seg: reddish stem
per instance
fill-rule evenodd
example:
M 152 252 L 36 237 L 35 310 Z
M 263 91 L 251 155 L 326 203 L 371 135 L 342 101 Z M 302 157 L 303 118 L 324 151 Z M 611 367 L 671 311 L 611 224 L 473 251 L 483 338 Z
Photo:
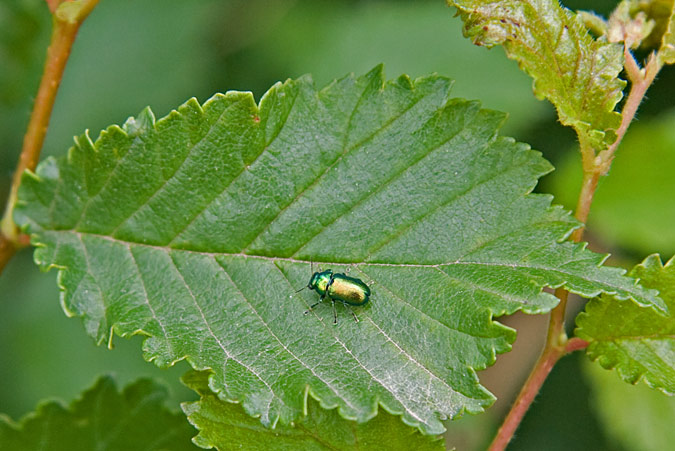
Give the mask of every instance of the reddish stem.
M 568 294 L 567 290 L 557 289 L 555 294 L 560 300 L 560 304 L 551 311 L 546 344 L 542 353 L 532 370 L 491 445 L 489 451 L 499 451 L 504 450 L 510 441 L 532 402 L 538 393 L 554 365 L 565 352 L 564 317 Z
M 70 14 L 59 15 L 59 6 L 63 1 L 47 1 L 48 6 L 54 14 L 53 27 L 50 46 L 47 51 L 46 63 L 36 97 L 23 143 L 17 167 L 14 173 L 9 197 L 4 215 L 1 222 L 0 237 L 0 273 L 17 249 L 27 245 L 27 240 L 22 236 L 13 221 L 12 215 L 16 202 L 21 179 L 25 170 L 34 170 L 37 165 L 46 134 L 57 92 L 79 27 L 96 5 L 99 0 L 89 0 L 79 4 L 77 8 L 70 10 Z
M 63 0 L 45 0 L 51 13 L 54 13 L 56 9 L 61 2 Z
M 658 58 L 652 53 L 649 58 L 644 70 L 640 69 L 637 63 L 628 49 L 624 49 L 626 64 L 626 72 L 631 82 L 631 88 L 622 112 L 622 121 L 617 131 L 617 139 L 605 150 L 598 155 L 599 160 L 597 165 L 603 176 L 609 171 L 614 154 L 634 117 L 649 87 L 653 82 L 661 67 L 658 62 Z
M 609 148 L 596 155 L 581 134 L 580 143 L 583 166 L 583 180 L 575 213 L 575 217 L 585 224 L 588 218 L 593 198 L 600 176 L 608 173 L 614 154 L 634 117 L 647 90 L 655 78 L 660 68 L 657 58 L 652 54 L 644 71 L 640 69 L 629 50 L 625 48 L 625 68 L 631 83 L 631 90 L 622 111 L 622 121 L 617 131 L 617 139 Z M 559 359 L 567 353 L 586 348 L 590 343 L 578 338 L 567 339 L 564 329 L 564 316 L 569 292 L 560 288 L 555 293 L 560 300 L 559 305 L 551 311 L 546 345 L 498 432 L 489 449 L 493 451 L 500 451 L 505 449 L 552 368 Z M 575 242 L 580 242 L 583 237 L 584 227 L 576 229 L 569 238 Z
M 580 242 L 582 238 L 590 211 L 590 209 L 594 195 L 599 179 L 600 175 L 598 171 L 594 170 L 590 172 L 584 171 L 582 182 L 582 186 L 579 195 L 577 206 L 575 212 L 575 216 L 583 225 L 572 232 L 570 239 L 575 242 Z
M 539 358 L 507 416 L 489 448 L 490 451 L 500 451 L 505 449 L 522 420 L 529 407 L 555 364 L 563 354 L 564 350 L 560 348 L 545 348 L 542 354 Z
M 589 342 L 577 337 L 570 338 L 565 347 L 565 353 L 569 353 L 584 349 L 588 347 Z
M 17 249 L 13 242 L 9 241 L 3 234 L 0 234 L 0 275 L 4 269 L 4 268 L 13 255 L 15 254 Z
M 571 352 L 586 348 L 589 343 L 584 340 L 574 337 L 569 340 L 564 347 L 556 346 L 547 346 L 539 358 L 517 398 L 512 408 L 503 423 L 495 439 L 489 449 L 492 451 L 504 450 L 542 386 L 551 370 L 558 360 L 564 355 Z

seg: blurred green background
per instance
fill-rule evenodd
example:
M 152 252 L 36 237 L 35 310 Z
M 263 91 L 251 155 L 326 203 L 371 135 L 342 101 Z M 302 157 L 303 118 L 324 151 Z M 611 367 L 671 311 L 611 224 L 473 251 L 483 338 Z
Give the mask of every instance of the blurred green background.
M 537 190 L 556 193 L 557 202 L 573 208 L 578 188 L 578 160 L 573 133 L 558 124 L 551 106 L 532 97 L 530 81 L 501 50 L 476 47 L 461 36 L 461 22 L 442 0 L 391 1 L 379 0 L 102 0 L 80 32 L 57 99 L 43 155 L 64 155 L 74 136 L 88 129 L 94 139 L 103 127 L 122 122 L 149 104 L 159 118 L 194 95 L 202 102 L 216 92 L 247 89 L 258 98 L 275 82 L 311 72 L 318 87 L 351 72 L 362 74 L 383 61 L 389 79 L 405 73 L 415 77 L 435 72 L 456 80 L 453 91 L 456 96 L 481 100 L 485 107 L 510 113 L 503 132 L 542 151 L 560 170 L 544 178 Z M 184 361 L 165 371 L 141 359 L 141 338 L 116 339 L 113 351 L 94 346 L 77 319 L 67 319 L 59 306 L 55 272 L 40 274 L 28 250 L 16 256 L 0 279 L 0 411 L 16 419 L 34 409 L 38 401 L 49 396 L 69 400 L 92 384 L 99 373 L 115 373 L 121 386 L 143 375 L 164 379 L 171 388 L 173 408 L 194 396 L 176 380 L 188 368 Z M 629 267 L 650 253 L 661 252 L 664 260 L 675 254 L 675 209 L 673 205 L 675 158 L 674 70 L 667 68 L 660 75 L 619 153 L 611 176 L 602 182 L 589 224 L 590 247 L 616 255 L 615 262 Z M 610 386 L 618 377 L 608 372 L 599 377 L 580 354 L 565 358 L 556 368 L 509 449 L 534 450 L 582 449 L 607 450 L 659 449 L 638 438 L 627 444 L 617 424 L 599 406 L 623 399 L 623 408 L 648 415 L 650 403 L 624 404 L 640 389 L 621 383 Z M 43 0 L 3 0 L 0 4 L 0 201 L 4 203 L 41 71 L 50 30 L 50 18 Z M 513 352 L 500 358 L 496 367 L 479 376 L 501 400 L 486 414 L 449 423 L 448 444 L 462 450 L 484 449 L 541 347 L 546 319 L 521 316 L 504 320 L 520 332 Z M 606 0 L 593 2 L 597 12 L 606 13 L 616 2 Z M 658 394 L 657 401 L 670 405 L 671 425 L 675 420 L 674 403 Z M 564 2 L 572 8 L 589 7 L 580 0 Z

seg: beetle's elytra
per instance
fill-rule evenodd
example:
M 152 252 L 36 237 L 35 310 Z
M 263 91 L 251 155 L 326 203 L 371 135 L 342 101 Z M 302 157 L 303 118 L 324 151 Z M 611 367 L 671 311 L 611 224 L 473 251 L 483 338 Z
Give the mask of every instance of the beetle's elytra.
M 334 320 L 333 324 L 337 324 L 337 313 L 335 307 L 335 301 L 339 301 L 346 305 L 355 306 L 364 306 L 369 300 L 371 292 L 367 284 L 360 279 L 348 276 L 342 273 L 335 273 L 330 269 L 313 273 L 306 288 L 316 291 L 321 296 L 319 301 L 309 307 L 305 314 L 307 314 L 316 306 L 322 302 L 325 298 L 329 298 L 332 304 L 334 316 Z M 358 319 L 352 310 L 352 315 L 357 323 Z

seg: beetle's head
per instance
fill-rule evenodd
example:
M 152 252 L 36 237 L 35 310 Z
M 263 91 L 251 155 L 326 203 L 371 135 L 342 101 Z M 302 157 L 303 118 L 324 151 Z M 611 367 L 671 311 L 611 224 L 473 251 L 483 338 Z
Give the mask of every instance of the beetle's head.
M 332 270 L 328 269 L 323 271 L 313 273 L 307 286 L 307 288 L 315 290 L 321 294 L 325 290 L 330 283 L 333 274 Z
M 310 279 L 309 284 L 308 282 L 307 288 L 311 289 L 315 289 L 316 288 L 320 278 L 320 273 L 318 272 L 314 272 Z

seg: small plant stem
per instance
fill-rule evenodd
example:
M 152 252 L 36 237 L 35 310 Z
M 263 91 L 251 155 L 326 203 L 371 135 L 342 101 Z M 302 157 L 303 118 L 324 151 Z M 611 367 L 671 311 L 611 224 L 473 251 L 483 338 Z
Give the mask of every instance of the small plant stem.
M 637 63 L 629 50 L 624 48 L 626 72 L 631 83 L 631 88 L 622 111 L 622 121 L 617 131 L 617 139 L 605 150 L 599 153 L 597 165 L 604 176 L 609 170 L 614 155 L 630 124 L 634 118 L 638 108 L 644 97 L 647 90 L 654 80 L 661 68 L 658 59 L 654 53 L 651 54 L 644 69 L 640 69 Z
M 631 83 L 631 89 L 622 111 L 622 121 L 616 133 L 618 138 L 606 149 L 596 154 L 580 133 L 579 137 L 583 167 L 583 180 L 574 217 L 584 224 L 587 222 L 592 202 L 600 177 L 608 173 L 614 154 L 634 117 L 641 102 L 648 88 L 654 80 L 660 68 L 656 57 L 652 53 L 645 68 L 641 69 L 626 46 L 624 50 L 626 72 Z M 498 432 L 490 446 L 489 451 L 501 451 L 505 449 L 556 362 L 567 353 L 586 348 L 589 343 L 578 338 L 568 339 L 564 329 L 564 318 L 569 292 L 561 287 L 554 292 L 561 302 L 551 311 L 546 343 L 542 352 Z M 569 239 L 578 243 L 583 239 L 584 226 L 574 230 Z
M 59 4 L 63 1 L 61 0 L 45 0 L 48 6 L 51 13 L 54 13 Z
M 489 451 L 504 450 L 510 441 L 528 409 L 555 364 L 564 353 L 564 349 L 549 347 L 547 346 L 539 358 L 507 416 L 490 446 Z
M 599 172 L 594 170 L 592 172 L 584 171 L 583 175 L 582 184 L 575 213 L 575 217 L 581 222 L 585 224 L 588 218 L 592 201 L 599 179 Z M 574 230 L 569 238 L 575 242 L 580 242 L 583 236 L 584 228 L 583 226 Z
M 17 167 L 14 173 L 9 196 L 4 214 L 0 223 L 0 272 L 19 248 L 25 247 L 29 241 L 22 237 L 12 217 L 22 176 L 25 170 L 34 170 L 38 162 L 43 145 L 56 96 L 72 46 L 80 26 L 100 0 L 82 0 L 78 2 L 66 2 L 55 0 L 48 0 L 47 4 L 53 15 L 53 26 L 51 40 L 47 53 L 46 62 L 23 143 Z
M 565 348 L 565 352 L 568 353 L 583 349 L 585 349 L 589 344 L 590 343 L 586 341 L 577 337 L 573 337 L 568 340 L 568 341 Z
M 13 255 L 15 254 L 17 249 L 15 245 L 10 241 L 2 234 L 0 234 L 0 275 L 4 269 L 4 268 Z

